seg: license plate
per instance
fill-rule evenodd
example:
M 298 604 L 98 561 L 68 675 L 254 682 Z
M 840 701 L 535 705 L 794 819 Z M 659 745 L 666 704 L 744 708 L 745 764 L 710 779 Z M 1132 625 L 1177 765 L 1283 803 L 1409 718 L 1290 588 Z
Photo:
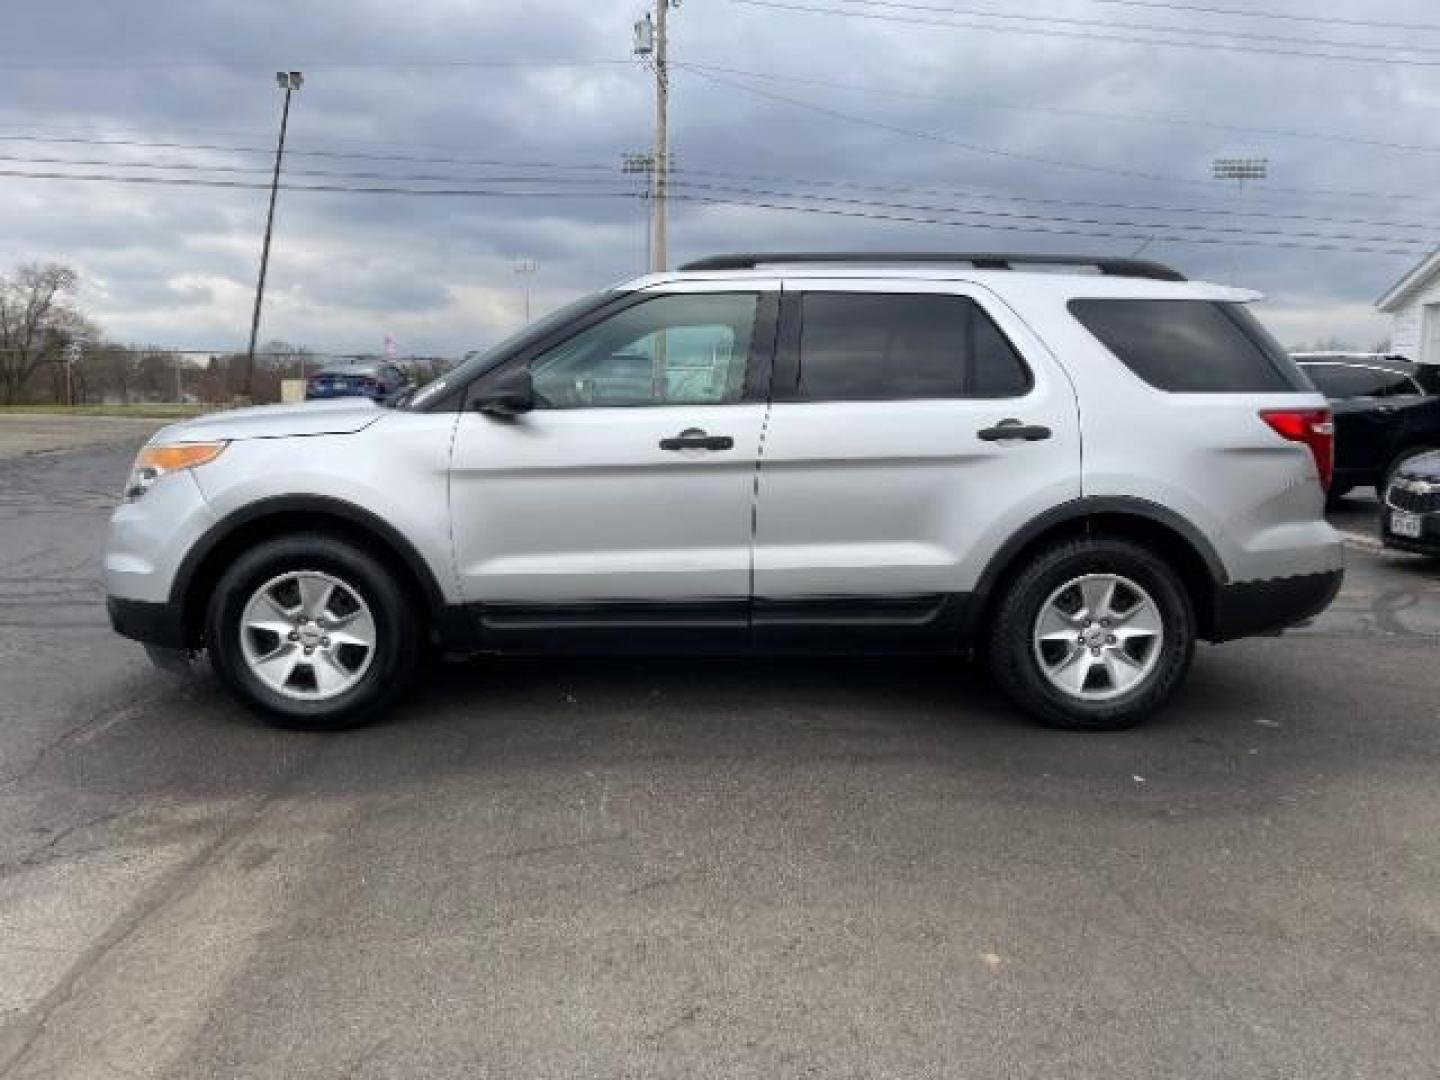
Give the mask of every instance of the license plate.
M 1416 539 L 1421 537 L 1422 520 L 1420 515 L 1403 511 L 1393 511 L 1391 519 L 1391 530 L 1394 535 L 1401 537 Z

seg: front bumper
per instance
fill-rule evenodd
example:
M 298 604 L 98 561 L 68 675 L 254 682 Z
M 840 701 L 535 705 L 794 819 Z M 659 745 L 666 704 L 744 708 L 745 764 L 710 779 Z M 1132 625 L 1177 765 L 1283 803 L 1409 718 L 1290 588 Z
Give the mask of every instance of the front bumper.
M 1440 556 L 1440 512 L 1419 513 L 1421 524 L 1421 534 L 1419 538 L 1402 537 L 1395 535 L 1391 530 L 1391 523 L 1394 509 L 1386 504 L 1382 504 L 1380 533 L 1383 544 L 1387 547 L 1412 553 L 1436 556 Z
M 1343 581 L 1343 570 L 1227 584 L 1216 590 L 1210 640 L 1218 642 L 1252 636 L 1276 633 L 1314 617 L 1327 608 L 1339 592 Z
M 104 556 L 105 593 L 112 597 L 156 603 L 170 600 L 179 568 L 198 540 L 212 528 L 218 519 L 202 494 L 193 469 L 162 476 L 142 498 L 120 504 L 112 514 Z
M 113 629 L 121 635 L 146 644 L 168 649 L 185 649 L 187 645 L 182 605 L 170 601 L 156 602 L 133 600 L 111 596 L 106 599 L 107 612 Z

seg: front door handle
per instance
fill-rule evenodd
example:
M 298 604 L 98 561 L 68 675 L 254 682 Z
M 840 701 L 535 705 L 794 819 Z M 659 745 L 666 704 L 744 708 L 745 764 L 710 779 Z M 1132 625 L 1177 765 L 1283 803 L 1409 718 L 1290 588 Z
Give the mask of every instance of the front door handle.
M 658 446 L 664 450 L 672 450 L 699 449 L 715 451 L 733 449 L 734 439 L 729 436 L 711 436 L 699 428 L 691 428 L 681 432 L 679 435 L 661 439 Z
M 1041 425 L 1026 425 L 1015 419 L 1004 419 L 993 427 L 982 429 L 977 432 L 978 438 L 985 441 L 1020 440 L 1032 442 L 1049 439 L 1052 435 L 1051 428 Z

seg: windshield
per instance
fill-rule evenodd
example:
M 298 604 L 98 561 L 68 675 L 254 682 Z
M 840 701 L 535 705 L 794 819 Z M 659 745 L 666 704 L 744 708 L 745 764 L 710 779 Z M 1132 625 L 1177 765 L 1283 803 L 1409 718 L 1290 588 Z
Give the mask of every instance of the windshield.
M 402 407 L 413 410 L 422 408 L 442 395 L 450 388 L 461 385 L 530 343 L 546 336 L 569 321 L 577 318 L 609 301 L 617 294 L 612 289 L 588 294 L 527 325 L 516 333 L 487 349 L 466 354 L 464 361 L 454 370 L 419 389 L 404 402 Z

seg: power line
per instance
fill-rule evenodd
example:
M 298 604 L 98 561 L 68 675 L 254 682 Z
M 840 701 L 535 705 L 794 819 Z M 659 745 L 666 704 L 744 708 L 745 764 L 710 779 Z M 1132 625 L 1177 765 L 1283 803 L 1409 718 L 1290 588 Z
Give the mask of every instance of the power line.
M 1066 235 L 1198 244 L 1233 244 L 1317 251 L 1348 251 L 1373 254 L 1413 254 L 1427 247 L 1420 241 L 1402 241 L 1391 237 L 1355 238 L 1359 243 L 1329 243 L 1335 236 L 1274 231 L 1259 239 L 1187 235 L 1195 229 L 1158 224 L 1153 226 L 1094 220 L 1095 228 L 1053 228 L 1049 224 L 1090 225 L 1085 220 L 994 213 L 987 211 L 937 208 L 941 211 L 961 215 L 966 220 L 926 215 L 920 206 L 909 212 L 903 204 L 891 210 L 880 204 L 856 200 L 819 199 L 780 192 L 754 192 L 754 197 L 737 198 L 717 186 L 721 194 L 707 195 L 683 193 L 676 196 L 690 201 L 899 222 L 930 224 L 1049 235 Z M 487 188 L 415 188 L 393 185 L 286 184 L 280 186 L 286 191 L 450 198 L 637 198 L 635 191 L 590 191 L 498 190 Z M 240 190 L 268 190 L 270 185 L 253 181 L 0 169 L 0 177 Z M 853 207 L 795 205 L 807 197 L 811 201 L 854 203 Z M 1116 233 L 1117 228 L 1144 228 L 1152 231 L 1133 233 Z M 1040 223 L 1022 225 L 1016 219 Z
M 800 185 L 870 193 L 945 196 L 981 200 L 1142 212 L 1203 215 L 1387 228 L 1430 229 L 1430 222 L 1241 210 L 1231 207 L 1188 206 L 1043 197 L 979 191 L 957 187 L 860 183 L 821 178 L 742 173 L 677 166 L 675 171 L 683 175 L 748 182 Z M 542 181 L 549 184 L 578 184 L 590 182 L 586 177 L 493 176 L 458 176 L 451 174 L 400 174 L 371 171 L 340 171 L 285 168 L 285 176 L 353 180 L 390 180 L 407 183 L 459 183 L 477 181 L 494 184 Z M 0 154 L 0 160 L 17 163 L 235 174 L 269 174 L 270 168 L 183 162 L 130 161 L 113 158 L 66 158 L 41 155 Z M 586 163 L 544 163 L 489 160 L 480 163 L 487 167 L 507 167 L 542 172 L 547 168 L 611 172 L 612 166 Z
M 771 0 L 730 0 L 737 4 L 792 12 L 874 20 L 895 23 L 1008 34 L 1017 34 L 1099 41 L 1111 44 L 1139 44 L 1363 63 L 1406 66 L 1431 67 L 1440 66 L 1440 59 L 1423 59 L 1381 55 L 1371 56 L 1310 50 L 1285 49 L 1254 45 L 1176 40 L 1172 38 L 1127 36 L 1110 33 L 1020 26 L 997 26 L 992 24 L 952 20 L 939 20 L 869 11 L 844 10 Z
M 1120 221 L 1004 211 L 981 211 L 952 206 L 940 206 L 929 204 L 895 203 L 835 196 L 800 194 L 794 192 L 686 182 L 685 189 L 707 189 L 737 193 L 748 197 L 798 199 L 852 206 L 930 213 L 977 215 L 988 218 L 1148 230 L 1178 229 L 1188 233 L 1286 237 L 1284 238 L 1405 244 L 1428 250 L 1433 246 L 1428 240 L 1356 234 L 1299 231 L 1259 228 L 1253 226 L 1183 225 L 1168 222 Z
M 447 164 L 525 168 L 544 168 L 613 171 L 613 165 L 579 164 L 546 161 L 523 162 L 482 159 L 316 150 L 288 150 L 287 155 L 334 159 L 397 162 L 416 164 Z M 68 137 L 58 138 L 27 135 L 0 135 L 0 142 L 50 143 L 66 145 L 105 146 L 137 148 L 262 154 L 268 156 L 274 151 L 268 147 L 152 140 Z
M 1359 19 L 1246 10 L 1242 9 L 1167 2 L 1160 0 L 1091 0 L 1098 3 L 1141 8 L 1278 21 L 1315 23 L 1362 28 L 1371 28 L 1419 31 L 1440 31 L 1440 23 L 1407 23 L 1391 21 Z
M 1237 210 L 1233 207 L 1205 207 L 1070 199 L 993 193 L 957 188 L 871 184 L 802 177 L 748 174 L 677 166 L 675 171 L 683 175 L 748 183 L 787 184 L 880 194 L 924 195 L 1063 207 L 1224 217 L 1428 231 L 1433 226 L 1428 222 Z M 400 174 L 372 171 L 341 171 L 285 168 L 284 176 L 336 180 L 389 180 L 398 183 L 460 183 L 513 184 L 541 182 L 550 185 L 590 184 L 590 178 L 575 176 L 460 176 L 452 174 Z M 107 158 L 69 158 L 0 154 L 0 160 L 20 164 L 39 164 L 245 175 L 270 174 L 270 168 L 179 162 L 138 162 Z M 822 194 L 787 192 L 787 197 L 822 199 L 830 197 Z M 491 162 L 487 165 L 509 165 L 544 172 L 522 163 Z M 909 205 L 869 200 L 872 205 L 913 208 Z M 576 164 L 566 168 L 588 169 L 592 166 Z M 693 187 L 715 186 L 686 181 Z
M 809 178 L 738 174 L 685 168 L 676 170 L 684 174 L 754 182 L 809 185 L 843 190 L 895 194 L 937 195 L 1026 204 L 1129 211 L 1217 216 L 1390 228 L 1427 230 L 1435 227 L 1433 222 L 1407 221 L 1268 212 L 1234 207 L 1188 206 L 1075 199 L 995 193 L 950 187 L 930 187 L 907 185 L 882 185 Z
M 590 198 L 635 198 L 635 191 L 520 191 L 477 188 L 413 188 L 394 185 L 380 186 L 358 186 L 334 184 L 282 184 L 281 190 L 338 193 L 451 197 L 527 198 L 532 197 L 555 198 L 579 197 Z M 0 177 L 32 179 L 107 182 L 156 186 L 175 186 L 248 190 L 270 190 L 271 184 L 237 180 L 202 179 L 183 177 L 145 176 L 0 169 Z
M 476 59 L 389 61 L 286 61 L 297 67 L 320 70 L 409 70 L 485 68 L 572 67 L 630 65 L 629 59 L 599 58 L 551 59 Z M 195 58 L 197 59 L 110 61 L 103 60 L 45 61 L 0 61 L 0 70 L 175 70 L 200 68 L 273 71 L 276 65 L 274 61 L 258 62 Z
M 674 62 L 672 66 L 683 69 L 698 77 L 740 89 L 748 93 L 834 118 L 888 132 L 954 147 L 974 153 L 1102 175 L 1172 184 L 1199 185 L 1213 189 L 1216 181 L 1212 180 L 1120 168 L 1020 152 L 954 138 L 935 132 L 918 130 L 846 112 L 805 100 L 752 86 L 685 63 Z M 1406 199 L 1426 202 L 1440 200 L 1440 196 L 1417 193 L 1382 193 L 1342 189 L 1310 188 L 1270 185 L 1267 191 L 1311 195 L 1329 195 L 1373 199 Z M 752 3 L 760 0 L 734 0 L 740 3 Z
M 1042 105 L 1024 105 L 888 87 L 880 87 L 788 74 L 772 73 L 692 61 L 686 64 L 691 68 L 764 80 L 915 100 L 964 105 L 968 107 L 1010 111 L 1028 112 L 1186 127 L 1320 141 L 1349 143 L 1378 148 L 1440 154 L 1440 144 L 1404 143 L 1346 134 L 1299 129 L 1260 127 L 1202 120 Z
M 314 150 L 289 150 L 290 156 L 416 164 L 441 164 L 501 168 L 612 173 L 611 163 L 582 163 L 541 160 L 488 159 L 402 154 L 384 154 Z M 0 134 L 0 143 L 9 142 L 241 153 L 271 153 L 267 147 L 136 139 L 108 139 Z M 937 134 L 918 132 L 851 115 L 712 75 L 714 66 L 674 62 L 697 74 L 758 95 L 808 109 L 817 109 L 841 119 L 881 126 L 884 130 L 947 142 L 955 142 Z M 1234 214 L 1233 208 L 1179 207 L 1001 195 L 964 190 L 957 193 L 974 198 L 1001 198 L 1013 201 L 1161 212 Z M 713 171 L 705 173 L 713 177 L 768 182 L 817 184 L 863 190 L 933 193 L 940 189 L 915 186 L 884 186 L 857 184 L 831 180 L 730 173 Z M 1028 160 L 1136 178 L 1203 185 L 1213 188 L 1213 181 L 1109 169 L 1105 167 L 1018 155 Z M 1271 190 L 1304 194 L 1345 195 L 1373 199 L 1434 201 L 1440 196 L 1285 187 Z M 1426 223 L 1376 221 L 1372 219 L 1312 215 L 1260 214 L 1252 212 L 1244 216 L 1262 216 L 1347 224 L 1429 227 Z M 55 164 L 67 163 L 59 158 L 0 155 L 0 160 Z M 1003 156 L 1018 156 L 1002 149 L 961 142 L 960 147 Z M 69 163 L 128 166 L 136 163 L 95 159 Z M 677 165 L 676 171 L 699 175 L 701 170 Z M 371 178 L 368 174 L 332 174 L 360 177 Z M 231 167 L 215 167 L 214 171 L 231 171 Z M 286 170 L 293 175 L 302 175 L 298 170 Z
M 1440 53 L 1437 49 L 1420 46 L 1398 45 L 1317 38 L 1298 38 L 1291 35 L 1253 33 L 1245 31 L 1147 23 L 1130 23 L 1110 20 L 1082 19 L 1058 16 L 996 12 L 983 9 L 915 3 L 911 0 L 831 0 L 839 4 L 945 15 L 958 15 L 1051 25 L 1069 25 L 1078 27 L 1190 36 L 1202 39 L 1208 38 L 1310 46 L 1413 52 L 1428 54 Z
M 1350 245 L 1317 245 L 1296 243 L 1280 240 L 1253 240 L 1221 238 L 1190 238 L 1168 234 L 1122 233 L 1084 229 L 1054 229 L 1005 224 L 993 224 L 941 219 L 907 214 L 885 213 L 818 207 L 798 206 L 765 201 L 689 195 L 681 195 L 676 197 L 699 202 L 861 219 L 979 229 L 1041 235 L 1057 235 L 1164 243 L 1258 247 L 1325 252 L 1393 255 L 1414 258 L 1417 250 L 1410 248 L 1391 248 Z
M 282 173 L 286 176 L 356 180 L 389 180 L 408 183 L 449 183 L 481 180 L 486 183 L 523 183 L 540 181 L 551 184 L 576 184 L 591 182 L 585 177 L 494 176 L 470 177 L 440 174 L 399 174 L 371 171 L 338 171 L 283 168 Z M 271 168 L 187 163 L 132 162 L 108 158 L 82 159 L 0 154 L 0 161 L 28 164 L 43 164 L 94 167 L 101 166 L 153 170 L 171 170 L 185 172 L 221 173 L 237 175 L 270 175 Z

